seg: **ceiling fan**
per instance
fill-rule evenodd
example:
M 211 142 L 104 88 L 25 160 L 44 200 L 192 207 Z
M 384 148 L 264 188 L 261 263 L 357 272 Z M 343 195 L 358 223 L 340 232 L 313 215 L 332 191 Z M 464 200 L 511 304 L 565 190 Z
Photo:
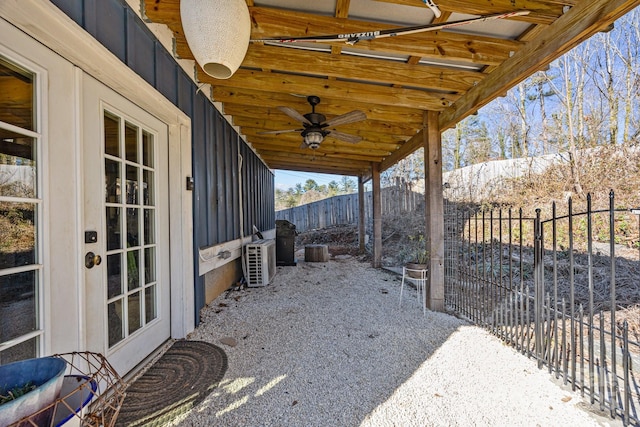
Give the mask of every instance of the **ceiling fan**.
M 303 115 L 289 107 L 282 106 L 276 107 L 285 114 L 294 119 L 301 122 L 303 128 L 295 129 L 260 132 L 260 134 L 277 134 L 292 132 L 299 132 L 303 138 L 303 142 L 300 148 L 306 148 L 317 149 L 326 136 L 328 135 L 349 143 L 357 143 L 361 141 L 361 137 L 340 132 L 329 128 L 335 126 L 358 122 L 366 119 L 365 113 L 359 110 L 355 110 L 333 118 L 328 121 L 323 114 L 315 112 L 315 108 L 320 102 L 319 96 L 308 96 L 307 101 L 312 106 L 312 111 Z

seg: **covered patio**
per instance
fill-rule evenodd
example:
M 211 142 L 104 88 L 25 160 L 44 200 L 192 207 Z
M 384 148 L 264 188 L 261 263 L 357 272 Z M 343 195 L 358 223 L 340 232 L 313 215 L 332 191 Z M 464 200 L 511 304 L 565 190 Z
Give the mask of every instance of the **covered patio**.
M 430 425 L 449 419 L 460 425 L 499 423 L 517 413 L 512 425 L 540 415 L 540 424 L 590 424 L 583 412 L 555 414 L 558 407 L 572 408 L 577 399 L 554 388 L 546 377 L 530 385 L 523 377 L 539 377 L 529 362 L 478 329 L 443 313 L 445 296 L 441 134 L 593 34 L 608 30 L 617 19 L 640 4 L 640 0 L 435 0 L 323 0 L 308 2 L 284 0 L 246 1 L 251 41 L 240 68 L 227 80 L 204 74 L 185 38 L 179 0 L 7 0 L 0 3 L 0 63 L 3 85 L 0 152 L 9 167 L 28 167 L 35 178 L 28 192 L 0 191 L 3 220 L 27 212 L 0 266 L 1 288 L 13 290 L 3 310 L 30 306 L 23 319 L 5 314 L 20 330 L 0 339 L 0 363 L 70 351 L 102 352 L 121 374 L 131 373 L 165 343 L 187 338 L 218 344 L 227 337 L 230 366 L 227 379 L 188 415 L 187 425 L 246 424 L 300 425 L 317 416 L 318 425 L 393 424 L 403 415 Z M 348 261 L 283 269 L 269 287 L 238 292 L 228 288 L 242 276 L 241 253 L 257 227 L 269 239 L 275 234 L 273 168 L 357 176 L 362 207 L 365 181 L 373 182 L 373 266 Z M 430 257 L 426 316 L 413 295 L 399 308 L 398 282 L 381 269 L 382 230 L 380 174 L 419 148 L 424 148 L 426 236 Z M 419 26 L 417 33 L 381 38 L 376 35 L 406 27 Z M 331 42 L 289 41 L 293 37 L 336 36 Z M 498 379 L 490 404 L 485 400 L 487 384 Z M 360 219 L 360 247 L 364 244 L 364 221 Z M 510 405 L 520 395 L 524 405 Z M 504 374 L 518 383 L 510 387 Z
M 301 263 L 296 267 L 280 267 L 274 282 L 269 287 L 229 291 L 204 310 L 202 323 L 188 338 L 222 346 L 228 357 L 228 369 L 221 383 L 197 406 L 174 420 L 173 425 L 205 426 L 214 425 L 309 426 L 368 426 L 495 425 L 528 426 L 599 425 L 595 416 L 580 408 L 583 404 L 579 395 L 555 383 L 545 371 L 536 369 L 535 361 L 526 358 L 483 329 L 446 314 L 429 311 L 424 317 L 414 289 L 404 293 L 401 307 L 399 303 L 400 280 L 392 274 L 351 258 L 325 263 Z M 235 347 L 222 344 L 225 338 L 235 339 Z
M 430 254 L 428 308 L 444 311 L 444 255 L 442 158 L 441 133 L 479 109 L 595 33 L 608 30 L 613 23 L 640 3 L 636 0 L 603 0 L 587 1 L 565 0 L 505 1 L 409 0 L 332 0 L 299 3 L 285 0 L 248 0 L 250 41 L 246 55 L 235 74 L 228 79 L 215 78 L 205 72 L 201 64 L 196 64 L 196 75 L 203 91 L 208 92 L 269 167 L 277 169 L 331 173 L 358 177 L 360 195 L 364 192 L 364 182 L 371 180 L 374 194 L 374 229 L 373 266 L 380 267 L 382 250 L 380 196 L 380 174 L 419 148 L 424 148 L 427 247 Z M 180 15 L 180 0 L 144 0 L 143 13 L 150 22 L 167 25 L 175 38 L 175 55 L 182 59 L 196 59 L 185 36 L 189 31 Z M 308 130 L 303 114 L 311 110 L 326 116 L 328 126 L 322 126 L 322 137 L 313 143 L 305 136 Z M 427 24 L 445 26 L 384 38 L 377 37 L 380 32 Z M 298 40 L 333 34 L 338 38 L 327 41 Z M 364 248 L 364 218 L 360 218 L 360 245 Z M 319 104 L 307 102 L 309 96 L 318 96 Z M 362 112 L 367 119 L 354 120 Z

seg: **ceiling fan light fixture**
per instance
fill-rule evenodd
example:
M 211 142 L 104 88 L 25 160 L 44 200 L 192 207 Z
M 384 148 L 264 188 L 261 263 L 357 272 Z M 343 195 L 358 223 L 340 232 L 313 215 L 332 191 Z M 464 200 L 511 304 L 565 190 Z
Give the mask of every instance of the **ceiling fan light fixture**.
M 316 149 L 319 148 L 320 143 L 322 142 L 324 137 L 322 133 L 318 131 L 309 131 L 311 132 L 307 132 L 304 136 L 304 143 L 312 149 Z
M 180 14 L 185 37 L 196 60 L 207 74 L 217 79 L 228 79 L 235 73 L 244 59 L 249 45 L 251 26 L 249 11 L 245 0 L 180 0 Z

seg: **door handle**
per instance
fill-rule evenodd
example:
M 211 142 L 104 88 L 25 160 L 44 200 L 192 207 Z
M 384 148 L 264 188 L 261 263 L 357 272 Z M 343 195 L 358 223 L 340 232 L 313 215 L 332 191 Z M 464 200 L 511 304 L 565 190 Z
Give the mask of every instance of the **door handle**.
M 85 266 L 89 269 L 93 268 L 96 265 L 100 265 L 102 260 L 100 256 L 95 254 L 92 252 L 88 252 L 85 256 Z

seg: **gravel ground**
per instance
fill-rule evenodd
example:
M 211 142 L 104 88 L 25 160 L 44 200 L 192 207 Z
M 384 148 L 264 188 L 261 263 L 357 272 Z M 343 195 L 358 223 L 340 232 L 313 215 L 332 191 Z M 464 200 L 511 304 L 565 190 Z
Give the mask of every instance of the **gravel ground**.
M 279 267 L 274 282 L 267 287 L 228 292 L 204 310 L 201 324 L 189 339 L 208 341 L 224 348 L 229 358 L 229 368 L 220 386 L 202 403 L 172 424 L 183 426 L 575 426 L 617 425 L 589 413 L 579 395 L 557 384 L 547 372 L 538 370 L 534 362 L 519 354 L 486 331 L 447 314 L 428 312 L 424 317 L 414 289 L 403 295 L 403 305 L 399 306 L 400 281 L 396 276 L 351 258 L 323 263 L 298 263 L 298 267 Z M 223 338 L 234 338 L 238 344 L 232 347 L 220 343 Z

